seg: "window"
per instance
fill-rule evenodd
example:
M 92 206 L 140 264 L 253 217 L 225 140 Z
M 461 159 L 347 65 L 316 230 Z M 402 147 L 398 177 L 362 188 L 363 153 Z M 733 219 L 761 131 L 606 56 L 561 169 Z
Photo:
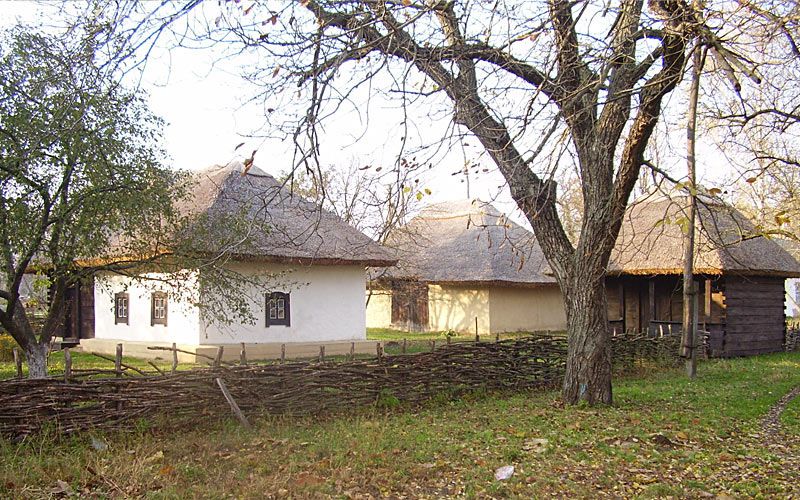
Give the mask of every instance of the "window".
M 160 292 L 156 292 L 152 294 L 151 305 L 151 326 L 159 324 L 166 326 L 167 322 L 168 302 L 166 293 Z
M 115 324 L 129 324 L 129 297 L 127 293 L 117 293 L 114 298 L 115 310 Z
M 266 326 L 279 325 L 290 326 L 290 297 L 289 293 L 279 292 L 273 292 L 266 295 Z

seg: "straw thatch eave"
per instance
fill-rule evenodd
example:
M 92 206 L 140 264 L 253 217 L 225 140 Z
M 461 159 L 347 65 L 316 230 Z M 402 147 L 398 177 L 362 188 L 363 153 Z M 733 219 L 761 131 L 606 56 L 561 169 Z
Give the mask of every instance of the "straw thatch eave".
M 462 200 L 435 204 L 426 208 L 406 225 L 392 232 L 387 241 L 387 245 L 395 250 L 399 260 L 397 267 L 385 270 L 381 277 L 387 279 L 415 280 L 429 283 L 448 284 L 496 284 L 500 286 L 523 286 L 530 287 L 555 284 L 555 280 L 533 233 L 510 220 L 490 204 L 475 200 Z
M 215 167 L 197 174 L 190 189 L 193 196 L 179 208 L 183 213 L 197 217 L 199 222 L 195 228 L 203 236 L 194 242 L 194 250 L 211 254 L 221 252 L 235 260 L 284 263 L 303 265 L 353 265 L 386 267 L 396 264 L 397 260 L 385 249 L 335 215 L 291 192 L 273 177 L 252 166 L 245 174 L 241 163 L 232 163 L 223 167 Z M 231 230 L 232 226 L 238 226 L 238 232 Z M 239 235 L 246 232 L 246 241 Z
M 694 269 L 696 274 L 790 277 L 800 277 L 800 265 L 789 253 L 773 240 L 761 235 L 755 225 L 740 212 L 717 198 L 701 197 L 698 205 L 695 241 L 695 256 Z M 650 195 L 634 202 L 628 207 L 622 223 L 617 243 L 612 253 L 608 271 L 609 275 L 646 275 L 681 274 L 683 269 L 683 258 L 686 196 Z

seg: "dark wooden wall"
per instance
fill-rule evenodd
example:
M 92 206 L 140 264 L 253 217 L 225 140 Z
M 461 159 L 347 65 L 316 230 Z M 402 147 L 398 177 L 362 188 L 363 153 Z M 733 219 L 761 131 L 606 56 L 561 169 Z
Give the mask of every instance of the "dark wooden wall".
M 82 282 L 72 286 L 68 289 L 66 295 L 65 312 L 62 326 L 56 330 L 56 335 L 68 339 L 86 339 L 95 337 L 94 287 L 94 282 L 91 280 L 86 282 Z
M 415 331 L 422 331 L 427 330 L 429 321 L 428 292 L 428 287 L 427 283 L 423 283 L 408 281 L 394 281 L 391 285 L 391 300 L 392 304 L 391 309 L 391 324 L 403 329 L 408 328 Z
M 781 351 L 785 337 L 784 279 L 768 277 L 745 277 L 727 276 L 724 284 L 726 310 L 723 352 L 728 356 L 742 356 Z

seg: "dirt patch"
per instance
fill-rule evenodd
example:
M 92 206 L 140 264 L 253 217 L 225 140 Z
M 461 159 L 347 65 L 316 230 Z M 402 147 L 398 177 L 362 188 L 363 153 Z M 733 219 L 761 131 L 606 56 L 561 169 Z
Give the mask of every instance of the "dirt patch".
M 796 387 L 785 395 L 774 405 L 770 409 L 762 420 L 762 431 L 765 438 L 777 435 L 781 432 L 780 416 L 791 401 L 800 395 L 800 386 Z

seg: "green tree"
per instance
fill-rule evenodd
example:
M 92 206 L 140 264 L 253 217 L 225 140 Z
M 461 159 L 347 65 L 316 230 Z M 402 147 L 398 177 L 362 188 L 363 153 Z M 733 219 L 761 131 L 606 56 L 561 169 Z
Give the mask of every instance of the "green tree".
M 63 321 L 67 289 L 101 269 L 128 269 L 157 258 L 168 236 L 166 230 L 177 217 L 172 201 L 180 196 L 182 175 L 164 166 L 159 146 L 161 121 L 149 112 L 140 96 L 121 87 L 113 59 L 104 62 L 100 55 L 103 29 L 76 29 L 61 35 L 39 33 L 15 26 L 0 38 L 0 244 L 2 272 L 0 279 L 0 323 L 25 352 L 31 377 L 43 377 L 47 374 L 46 359 L 50 342 Z M 34 327 L 19 294 L 24 274 L 36 271 L 46 278 L 49 288 L 49 304 L 43 323 Z

